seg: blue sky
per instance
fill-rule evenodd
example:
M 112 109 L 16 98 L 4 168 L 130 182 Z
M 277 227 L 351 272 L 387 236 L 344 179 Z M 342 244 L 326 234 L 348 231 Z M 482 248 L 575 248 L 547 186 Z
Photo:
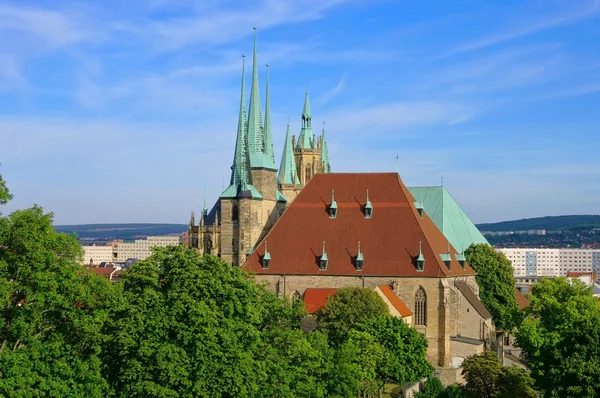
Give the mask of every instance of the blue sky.
M 395 171 L 395 155 L 399 156 L 399 171 L 406 185 L 437 185 L 443 175 L 446 186 L 476 223 L 547 215 L 600 213 L 600 0 L 441 0 L 437 1 L 363 0 L 282 0 L 232 1 L 150 0 L 106 1 L 17 0 L 0 2 L 0 169 L 15 197 L 5 212 L 37 203 L 54 212 L 56 223 L 145 222 L 188 222 L 190 210 L 200 211 L 205 194 L 212 203 L 228 180 L 235 142 L 242 53 L 252 55 L 252 26 L 258 26 L 258 51 L 263 107 L 265 64 L 270 63 L 271 107 L 277 165 L 289 115 L 293 132 L 298 134 L 305 87 L 308 81 L 315 126 L 325 120 L 333 172 Z

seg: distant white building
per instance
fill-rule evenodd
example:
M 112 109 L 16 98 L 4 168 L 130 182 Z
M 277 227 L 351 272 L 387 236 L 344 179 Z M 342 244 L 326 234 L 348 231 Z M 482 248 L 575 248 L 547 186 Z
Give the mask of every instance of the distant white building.
M 600 250 L 596 249 L 555 249 L 533 248 L 501 248 L 496 251 L 503 253 L 512 263 L 515 277 L 544 277 L 567 276 L 567 272 L 585 272 L 600 271 Z
M 136 240 L 133 242 L 113 241 L 103 246 L 83 246 L 84 254 L 82 264 L 89 265 L 92 261 L 95 265 L 104 262 L 122 262 L 131 258 L 141 260 L 148 258 L 152 253 L 153 247 L 159 247 L 176 246 L 180 244 L 181 240 L 180 236 L 150 236 L 145 239 Z

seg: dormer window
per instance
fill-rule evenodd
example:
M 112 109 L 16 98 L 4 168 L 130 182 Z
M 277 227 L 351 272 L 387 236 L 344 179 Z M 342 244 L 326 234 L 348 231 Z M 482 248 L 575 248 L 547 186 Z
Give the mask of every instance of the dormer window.
M 358 241 L 358 253 L 355 262 L 355 267 L 357 271 L 362 271 L 364 263 L 364 257 L 361 251 L 360 245 L 360 241 Z
M 466 262 L 466 258 L 464 254 L 464 252 L 456 254 L 456 259 L 459 263 L 464 270 Z
M 331 219 L 336 218 L 337 214 L 338 208 L 337 204 L 334 198 L 334 190 L 332 190 L 332 201 L 330 205 L 329 204 L 328 212 L 329 216 Z
M 421 217 L 423 217 L 423 212 L 424 208 L 422 202 L 423 201 L 417 201 L 415 202 L 414 203 L 415 207 Z
M 422 244 L 420 241 L 419 246 L 419 254 L 416 260 L 416 270 L 419 272 L 423 272 L 424 268 L 424 264 L 425 260 L 424 256 L 422 252 Z
M 327 254 L 325 250 L 325 241 L 323 241 L 323 245 L 322 254 L 319 259 L 319 269 L 322 270 L 326 270 L 328 263 L 328 258 Z
M 450 270 L 451 266 L 451 259 L 450 246 L 448 243 L 448 252 L 444 254 L 440 254 L 440 256 L 442 260 L 445 264 L 448 269 Z
M 372 216 L 373 207 L 371 202 L 369 199 L 369 192 L 367 189 L 366 193 L 367 199 L 364 209 L 364 212 L 365 218 L 371 218 Z
M 262 268 L 264 269 L 268 269 L 270 264 L 271 258 L 269 251 L 268 253 L 267 243 L 265 240 L 265 252 L 262 259 Z

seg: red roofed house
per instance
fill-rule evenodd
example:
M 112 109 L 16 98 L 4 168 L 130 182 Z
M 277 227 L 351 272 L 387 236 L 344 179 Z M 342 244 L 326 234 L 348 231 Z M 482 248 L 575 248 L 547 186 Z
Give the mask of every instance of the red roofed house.
M 267 286 L 279 295 L 302 297 L 313 289 L 334 289 L 349 286 L 360 286 L 378 290 L 387 302 L 398 305 L 400 315 L 412 312 L 411 324 L 426 336 L 429 344 L 428 361 L 442 368 L 458 367 L 465 357 L 482 351 L 493 340 L 494 328 L 489 313 L 478 299 L 478 290 L 473 269 L 465 262 L 464 255 L 455 250 L 404 185 L 397 173 L 371 173 L 349 174 L 316 174 L 248 257 L 242 268 L 255 274 L 258 281 L 267 282 Z
M 374 290 L 382 299 L 388 307 L 390 314 L 403 320 L 410 325 L 412 324 L 412 312 L 393 291 L 389 285 L 376 286 Z M 325 288 L 307 288 L 303 296 L 303 300 L 308 314 L 314 314 L 321 308 L 325 306 L 328 297 L 336 293 L 337 289 Z

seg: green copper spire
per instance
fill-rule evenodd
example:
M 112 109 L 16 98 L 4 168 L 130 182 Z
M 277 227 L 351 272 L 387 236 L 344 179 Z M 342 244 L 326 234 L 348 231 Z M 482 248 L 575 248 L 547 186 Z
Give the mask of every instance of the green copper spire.
M 286 135 L 282 157 L 278 176 L 278 180 L 277 180 L 279 184 L 294 184 L 298 183 L 298 179 L 297 172 L 292 145 L 290 133 L 290 127 L 288 122 Z
M 242 56 L 243 60 L 240 108 L 238 120 L 238 124 L 235 151 L 230 182 L 230 186 L 221 194 L 221 198 L 232 198 L 240 196 L 250 196 L 254 198 L 263 198 L 251 184 L 250 163 L 248 149 L 248 138 L 246 129 L 245 86 L 245 56 Z
M 267 64 L 266 85 L 266 93 L 265 116 L 263 133 L 264 141 L 264 147 L 265 159 L 267 168 L 271 169 L 276 170 L 273 144 L 271 127 L 270 114 L 270 106 L 269 83 L 269 64 Z
M 313 148 L 314 137 L 312 131 L 312 116 L 310 108 L 309 94 L 307 88 L 305 96 L 305 101 L 303 110 L 302 115 L 302 127 L 300 135 L 297 144 L 297 148 Z
M 248 148 L 250 156 L 250 163 L 252 168 L 261 168 L 265 166 L 264 161 L 264 142 L 262 120 L 260 105 L 259 87 L 257 61 L 256 48 L 256 27 L 254 27 L 254 41 L 253 58 L 252 79 L 247 124 Z
M 323 127 L 321 139 L 322 145 L 321 152 L 323 171 L 325 173 L 330 173 L 331 171 L 327 144 L 324 126 L 323 122 Z

